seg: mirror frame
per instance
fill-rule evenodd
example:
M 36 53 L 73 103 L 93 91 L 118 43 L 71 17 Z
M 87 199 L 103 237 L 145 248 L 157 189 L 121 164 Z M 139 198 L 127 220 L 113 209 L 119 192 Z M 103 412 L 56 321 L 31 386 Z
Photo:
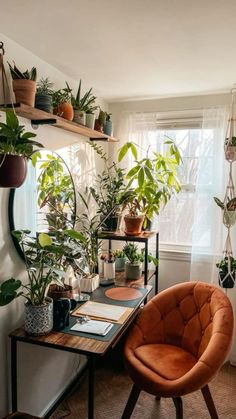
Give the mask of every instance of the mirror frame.
M 14 205 L 15 193 L 17 188 L 11 188 L 10 190 L 8 202 L 8 218 L 10 234 L 11 237 L 16 250 L 18 254 L 23 261 L 25 261 L 24 255 L 22 250 L 17 239 L 10 233 L 14 230 L 15 230 L 14 213 Z M 62 161 L 68 171 L 69 174 L 71 178 L 74 194 L 75 199 L 74 210 L 75 215 L 76 215 L 77 209 L 77 200 L 74 180 L 70 170 L 67 164 L 63 158 L 57 152 L 49 150 L 44 150 L 43 148 L 43 151 L 47 151 L 56 154 Z M 74 219 L 73 228 L 75 225 L 75 221 Z

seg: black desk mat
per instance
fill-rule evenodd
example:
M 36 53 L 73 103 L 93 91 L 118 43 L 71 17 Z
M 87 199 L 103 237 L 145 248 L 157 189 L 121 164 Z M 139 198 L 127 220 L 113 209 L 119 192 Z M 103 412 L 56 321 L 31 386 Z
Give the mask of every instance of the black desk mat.
M 135 308 L 143 297 L 147 292 L 146 288 L 137 288 L 142 293 L 142 297 L 138 298 L 134 300 L 126 301 L 115 300 L 111 299 L 105 295 L 105 291 L 112 288 L 118 288 L 118 286 L 111 285 L 107 287 L 100 287 L 94 291 L 91 295 L 91 301 L 101 302 L 101 303 L 114 305 L 118 305 L 131 308 Z M 60 330 L 60 332 L 82 337 L 89 338 L 102 341 L 109 341 L 114 335 L 117 331 L 122 325 L 115 323 L 111 329 L 106 336 L 101 336 L 99 335 L 86 333 L 70 330 L 73 325 L 76 324 L 77 318 L 76 316 L 70 316 L 69 322 L 69 326 L 65 327 L 64 329 Z M 83 303 L 78 303 L 76 308 L 80 307 Z

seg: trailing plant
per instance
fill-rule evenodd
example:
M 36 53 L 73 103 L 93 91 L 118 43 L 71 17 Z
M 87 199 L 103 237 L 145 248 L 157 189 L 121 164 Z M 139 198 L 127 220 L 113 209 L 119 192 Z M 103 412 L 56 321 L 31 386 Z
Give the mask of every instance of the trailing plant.
M 227 275 L 227 274 L 229 271 L 229 265 L 231 270 L 232 271 L 236 271 L 236 259 L 231 256 L 230 257 L 226 256 L 220 262 L 216 264 L 216 266 L 222 274 Z
M 222 210 L 227 209 L 229 211 L 235 211 L 236 209 L 236 198 L 228 199 L 228 202 L 226 204 L 219 199 L 220 198 L 215 197 L 212 199 L 214 199 L 216 203 Z
M 41 78 L 39 82 L 37 84 L 37 94 L 44 95 L 50 95 L 50 97 L 53 93 L 53 87 L 54 83 L 50 82 L 50 80 L 47 76 L 47 78 Z
M 29 132 L 25 132 L 25 127 L 19 124 L 19 121 L 15 113 L 11 110 L 6 110 L 6 123 L 0 123 L 0 154 L 8 154 L 21 155 L 29 159 L 31 158 L 34 151 L 34 145 L 41 148 L 45 147 L 42 144 L 30 139 L 36 137 L 36 134 Z
M 182 160 L 178 148 L 171 139 L 164 141 L 168 148 L 164 154 L 148 149 L 145 157 L 141 158 L 138 157 L 138 146 L 132 142 L 127 142 L 120 150 L 118 156 L 118 161 L 121 162 L 129 150 L 132 154 L 134 159 L 133 165 L 126 176 L 128 183 L 123 199 L 124 205 L 128 205 L 127 206 L 131 215 L 136 215 L 141 212 L 151 221 L 154 214 L 159 214 L 160 209 L 169 201 L 172 195 L 179 192 L 181 188 L 177 175 L 177 168 L 180 164 Z
M 35 67 L 31 67 L 33 68 L 30 70 L 27 69 L 25 72 L 21 72 L 17 66 L 16 66 L 14 61 L 13 60 L 14 65 L 12 66 L 8 61 L 8 63 L 13 81 L 14 80 L 21 79 L 25 79 L 29 80 L 36 81 L 37 77 L 37 71 Z
M 232 136 L 231 139 L 227 138 L 225 140 L 225 146 L 231 146 L 236 147 L 236 137 L 234 136 Z
M 92 93 L 92 88 L 90 88 L 82 97 L 81 94 L 81 78 L 80 80 L 78 90 L 76 96 L 72 96 L 72 105 L 74 110 L 77 110 L 84 111 L 87 113 L 92 113 L 99 107 L 94 105 L 96 98 Z

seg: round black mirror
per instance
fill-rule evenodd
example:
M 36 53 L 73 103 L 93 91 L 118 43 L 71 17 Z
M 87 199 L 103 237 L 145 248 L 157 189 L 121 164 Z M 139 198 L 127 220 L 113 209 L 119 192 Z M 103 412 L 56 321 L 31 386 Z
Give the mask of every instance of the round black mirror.
M 68 167 L 66 163 L 59 154 L 51 151 L 44 150 L 35 153 L 33 160 L 28 162 L 28 171 L 26 179 L 23 185 L 19 188 L 10 190 L 8 210 L 10 231 L 15 230 L 21 230 L 25 229 L 30 230 L 33 236 L 40 232 L 50 233 L 52 231 L 74 227 L 76 211 L 76 197 L 74 183 Z M 23 254 L 17 240 L 13 237 L 14 245 L 22 258 Z

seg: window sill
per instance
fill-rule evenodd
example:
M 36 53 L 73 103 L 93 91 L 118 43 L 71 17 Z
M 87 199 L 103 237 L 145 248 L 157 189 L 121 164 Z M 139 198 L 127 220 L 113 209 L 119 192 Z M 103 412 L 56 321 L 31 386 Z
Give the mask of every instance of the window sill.
M 161 248 L 160 251 L 160 258 L 161 260 L 176 261 L 186 262 L 190 263 L 191 261 L 191 252 L 187 250 L 183 251 L 184 250 L 173 250 Z

